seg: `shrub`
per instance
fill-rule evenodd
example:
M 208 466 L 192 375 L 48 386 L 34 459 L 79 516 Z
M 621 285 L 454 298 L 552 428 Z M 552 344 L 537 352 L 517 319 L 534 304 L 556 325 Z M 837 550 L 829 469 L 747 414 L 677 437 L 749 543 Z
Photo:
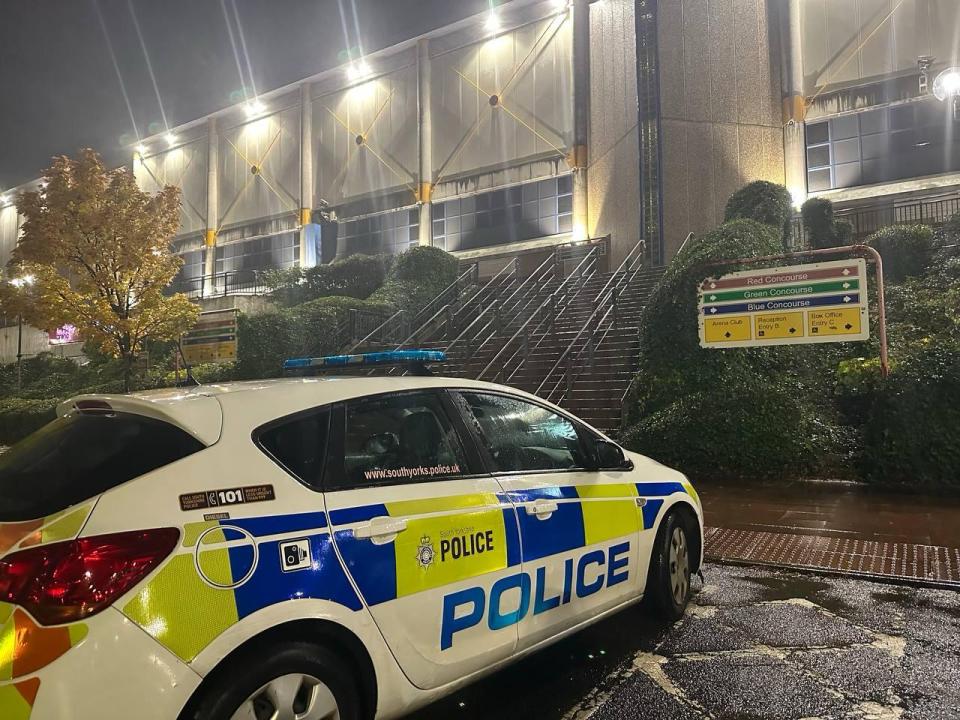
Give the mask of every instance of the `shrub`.
M 790 232 L 790 221 L 792 214 L 792 197 L 785 186 L 766 181 L 753 181 L 734 193 L 726 203 L 724 220 L 727 222 L 738 219 L 749 219 L 777 228 L 785 240 Z
M 389 305 L 396 309 L 408 309 L 417 311 L 425 306 L 457 278 L 459 264 L 457 259 L 452 255 L 438 248 L 430 247 L 418 247 L 398 255 L 383 286 L 370 296 L 370 300 Z
M 700 348 L 697 327 L 697 289 L 708 274 L 733 272 L 738 267 L 710 268 L 705 264 L 711 261 L 772 254 L 778 251 L 781 240 L 776 227 L 749 220 L 731 221 L 689 243 L 667 270 L 652 295 L 641 320 L 639 370 L 624 406 L 626 426 L 624 437 L 627 446 L 693 473 L 716 476 L 766 476 L 815 470 L 815 459 L 826 457 L 840 466 L 848 433 L 835 421 L 820 379 L 831 359 L 811 347 L 709 350 Z
M 835 229 L 833 205 L 831 201 L 820 198 L 810 198 L 803 203 L 801 210 L 802 222 L 811 246 L 815 248 L 822 248 L 834 246 Z
M 391 309 L 380 303 L 344 297 L 327 297 L 314 300 L 292 307 L 252 316 L 241 314 L 238 325 L 238 356 L 235 370 L 236 378 L 247 379 L 280 376 L 284 359 L 295 357 L 315 357 L 340 352 L 348 339 L 339 334 L 341 323 L 346 321 L 351 310 L 363 310 L 377 313 L 385 318 Z
M 0 398 L 0 443 L 10 445 L 20 440 L 54 419 L 56 414 L 57 399 L 26 399 L 15 397 Z
M 393 256 L 385 254 L 373 255 L 356 254 L 327 264 L 304 269 L 272 270 L 265 273 L 263 277 L 265 285 L 272 289 L 272 297 L 283 304 L 289 306 L 328 296 L 343 296 L 361 299 L 367 298 L 383 284 L 393 263 Z
M 885 279 L 891 283 L 903 282 L 907 277 L 922 275 L 930 263 L 934 249 L 934 235 L 930 227 L 923 225 L 902 225 L 884 228 L 871 235 L 867 242 L 879 251 L 883 259 Z
M 833 242 L 835 246 L 844 246 L 853 244 L 853 239 L 854 227 L 850 222 L 844 219 L 836 219 L 833 224 Z
M 960 488 L 960 389 L 960 343 L 953 338 L 946 340 L 938 339 L 916 347 L 907 355 L 900 357 L 889 378 L 877 388 L 864 397 L 863 452 L 860 463 L 863 476 L 872 482 L 905 486 L 911 489 Z

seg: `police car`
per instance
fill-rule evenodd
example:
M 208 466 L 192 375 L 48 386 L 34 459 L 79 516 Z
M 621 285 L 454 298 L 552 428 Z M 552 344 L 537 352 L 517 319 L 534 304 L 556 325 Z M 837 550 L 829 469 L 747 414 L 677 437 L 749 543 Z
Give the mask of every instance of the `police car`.
M 124 395 L 86 395 L 61 404 L 56 420 L 0 456 L 0 717 L 4 720 L 179 720 L 351 719 L 397 717 L 642 599 L 667 619 L 681 617 L 702 555 L 702 511 L 695 491 L 684 475 L 622 448 L 572 415 L 534 396 L 496 384 L 421 375 L 372 377 L 339 375 L 234 383 Z M 290 368 L 376 362 L 425 362 L 442 358 L 426 350 L 287 362 Z

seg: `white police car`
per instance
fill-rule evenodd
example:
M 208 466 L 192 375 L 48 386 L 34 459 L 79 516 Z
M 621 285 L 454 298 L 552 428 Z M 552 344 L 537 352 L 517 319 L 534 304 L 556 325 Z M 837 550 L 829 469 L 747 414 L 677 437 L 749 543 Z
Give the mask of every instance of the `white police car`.
M 0 457 L 0 717 L 4 720 L 236 720 L 394 718 L 645 597 L 667 618 L 680 617 L 689 597 L 690 575 L 702 562 L 702 513 L 696 493 L 683 475 L 636 454 L 627 454 L 600 433 L 547 402 L 507 387 L 458 379 L 407 377 L 303 377 L 114 396 L 80 396 L 61 405 L 56 420 Z M 361 362 L 435 360 L 437 354 L 415 351 L 360 358 Z M 294 361 L 292 367 L 343 361 Z

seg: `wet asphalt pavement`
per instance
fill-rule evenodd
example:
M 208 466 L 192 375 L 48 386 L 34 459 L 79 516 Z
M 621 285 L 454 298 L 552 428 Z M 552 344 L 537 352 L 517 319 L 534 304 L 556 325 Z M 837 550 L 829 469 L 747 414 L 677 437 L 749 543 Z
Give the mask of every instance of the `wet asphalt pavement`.
M 760 569 L 706 565 L 704 586 L 695 579 L 695 598 L 686 616 L 673 627 L 652 621 L 639 607 L 630 609 L 471 686 L 411 716 L 417 720 L 529 719 L 604 720 L 654 719 L 659 720 L 743 720 L 766 717 L 777 720 L 850 719 L 876 720 L 960 718 L 960 593 Z

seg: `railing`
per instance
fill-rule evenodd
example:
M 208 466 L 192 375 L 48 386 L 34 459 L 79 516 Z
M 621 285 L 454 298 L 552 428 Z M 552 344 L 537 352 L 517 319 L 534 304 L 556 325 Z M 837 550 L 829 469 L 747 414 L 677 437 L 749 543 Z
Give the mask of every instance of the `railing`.
M 415 315 L 411 316 L 410 311 L 402 309 L 387 318 L 364 336 L 345 349 L 345 353 L 351 353 L 370 343 L 387 344 L 391 345 L 398 342 L 403 343 L 402 338 L 407 338 L 413 326 L 419 327 L 418 323 L 432 311 L 433 307 L 442 302 L 449 304 L 456 302 L 462 292 L 476 281 L 478 269 L 476 264 L 472 264 L 426 306 Z
M 556 274 L 557 258 L 555 253 L 549 256 L 511 292 L 507 298 L 501 301 L 496 299 L 480 313 L 473 323 L 448 346 L 446 350 L 449 354 L 457 343 L 463 343 L 467 355 L 475 357 L 480 355 L 489 342 L 494 341 L 506 327 L 517 321 L 536 300 L 539 295 L 543 282 L 550 276 Z M 472 336 L 466 332 L 483 317 L 489 318 Z
M 960 212 L 960 195 L 932 197 L 906 203 L 888 203 L 861 208 L 850 208 L 835 211 L 835 219 L 848 221 L 853 229 L 853 242 L 863 242 L 871 234 L 887 226 L 910 224 L 925 224 L 935 226 L 943 224 L 954 215 Z M 801 219 L 798 215 L 791 220 L 791 249 L 800 249 L 809 245 L 809 238 Z
M 368 337 L 379 328 L 385 327 L 384 320 L 386 313 L 379 311 L 375 311 L 359 309 L 350 309 L 344 317 L 337 323 L 335 342 L 336 347 L 344 347 L 355 342 L 354 348 L 361 343 L 356 341 L 363 336 Z
M 456 302 L 449 302 L 435 312 L 422 323 L 397 345 L 396 349 L 400 349 L 414 341 L 439 321 L 447 324 L 447 332 L 452 333 L 458 325 L 458 319 L 461 314 L 469 311 L 474 304 L 483 304 L 479 298 L 486 296 L 505 276 L 512 274 L 513 278 L 509 282 L 515 282 L 518 268 L 517 258 L 513 258 L 469 298 L 455 307 Z M 479 314 L 485 313 L 490 308 L 488 304 Z M 476 322 L 476 318 L 470 325 L 471 326 Z
M 194 279 L 175 281 L 168 286 L 167 290 L 168 294 L 182 293 L 191 298 L 206 298 L 240 294 L 249 295 L 263 294 L 271 290 L 263 281 L 261 270 L 241 270 L 215 274 L 212 278 L 205 275 Z
M 496 379 L 502 379 L 517 356 L 522 354 L 521 359 L 507 376 L 507 382 L 519 371 L 532 351 L 541 344 L 546 334 L 545 332 L 531 349 L 530 344 L 530 336 L 539 332 L 543 326 L 552 327 L 558 321 L 572 301 L 579 295 L 586 283 L 595 273 L 599 255 L 599 246 L 594 246 L 563 281 L 530 315 L 527 319 L 513 334 L 480 372 L 475 379 L 482 379 L 493 367 L 497 368 L 495 375 Z M 520 346 L 513 346 L 520 339 Z M 514 348 L 508 357 L 504 355 Z
M 619 297 L 628 288 L 639 273 L 644 269 L 643 256 L 645 249 L 645 240 L 641 239 L 632 249 L 593 300 L 594 311 L 590 315 L 547 373 L 535 391 L 536 394 L 558 404 L 570 393 L 573 382 L 582 370 L 593 365 L 595 349 L 618 324 Z M 557 398 L 556 393 L 562 386 L 563 394 Z M 583 363 L 578 364 L 585 352 L 587 357 Z M 553 380 L 554 375 L 562 366 L 562 372 Z

